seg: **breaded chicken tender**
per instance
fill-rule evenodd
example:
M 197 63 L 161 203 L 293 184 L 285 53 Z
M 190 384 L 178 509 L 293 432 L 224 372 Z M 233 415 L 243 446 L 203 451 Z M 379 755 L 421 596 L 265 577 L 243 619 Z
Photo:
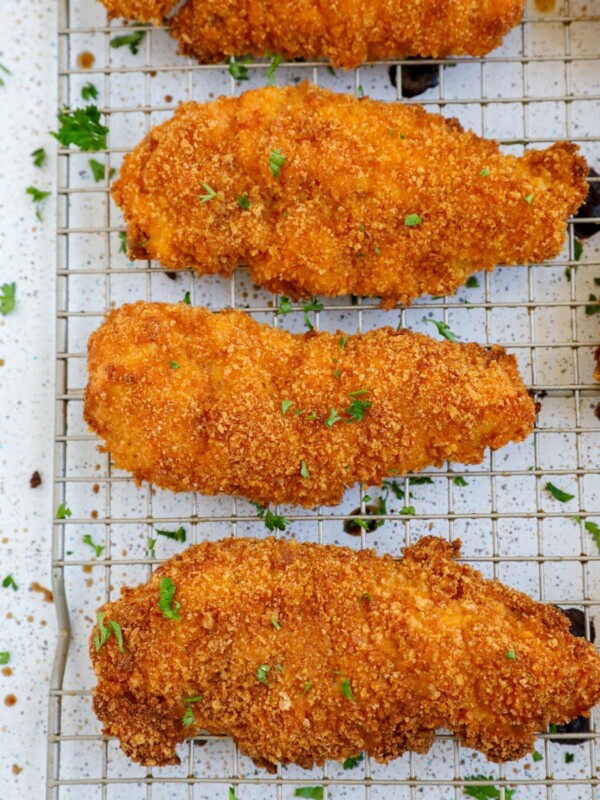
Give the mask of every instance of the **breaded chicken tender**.
M 458 121 L 425 112 L 421 107 L 353 98 L 304 84 L 298 87 L 260 89 L 205 104 L 184 103 L 170 120 L 153 129 L 125 160 L 112 196 L 125 215 L 131 257 L 156 259 L 171 270 L 192 267 L 200 274 L 219 273 L 227 277 L 239 264 L 247 264 L 255 283 L 296 299 L 317 294 L 331 296 L 350 294 L 380 297 L 384 306 L 408 302 L 425 293 L 440 295 L 455 291 L 472 272 L 505 264 L 527 264 L 557 256 L 565 239 L 566 222 L 587 195 L 587 166 L 576 146 L 562 141 L 543 151 L 528 151 L 523 158 L 502 155 L 497 143 L 463 131 Z
M 570 634 L 568 618 L 553 606 L 542 605 L 454 560 L 460 545 L 429 536 L 405 550 L 402 562 L 371 551 L 270 539 L 230 539 L 196 545 L 163 564 L 145 585 L 124 589 L 120 599 L 104 606 L 89 648 L 98 681 L 93 704 L 107 736 L 116 736 L 128 757 L 145 765 L 177 764 L 176 745 L 201 730 L 230 736 L 257 765 L 273 771 L 278 763 L 295 763 L 307 769 L 328 759 L 342 760 L 364 751 L 383 763 L 409 750 L 424 754 L 431 746 L 436 728 L 444 727 L 495 762 L 518 759 L 533 749 L 535 733 L 588 712 L 600 698 L 600 658 L 591 644 Z M 102 628 L 112 629 L 115 622 L 122 635 L 122 648 L 115 634 L 102 643 Z
M 360 481 L 371 486 L 392 474 L 407 474 L 448 460 L 479 464 L 486 450 L 524 439 L 533 429 L 537 408 L 522 382 L 515 358 L 497 346 L 487 350 L 478 344 L 458 344 L 388 327 L 353 336 L 314 332 L 296 335 L 258 323 L 245 313 L 232 310 L 214 313 L 184 304 L 138 303 L 111 312 L 102 326 L 90 336 L 88 352 L 89 378 L 84 401 L 84 416 L 89 426 L 103 439 L 115 465 L 132 473 L 137 481 L 147 480 L 170 490 L 241 495 L 259 504 L 290 503 L 311 507 L 321 504 L 338 504 L 346 487 Z
M 352 68 L 367 60 L 397 58 L 412 56 L 437 57 L 448 55 L 483 55 L 501 44 L 503 37 L 520 21 L 525 0 L 415 0 L 393 3 L 387 0 L 281 0 L 277 3 L 267 0 L 188 0 L 169 22 L 172 37 L 179 41 L 181 52 L 205 62 L 215 62 L 234 55 L 278 53 L 289 59 L 329 58 L 334 66 Z M 119 16 L 161 24 L 163 17 L 174 9 L 177 0 L 102 0 L 111 17 Z

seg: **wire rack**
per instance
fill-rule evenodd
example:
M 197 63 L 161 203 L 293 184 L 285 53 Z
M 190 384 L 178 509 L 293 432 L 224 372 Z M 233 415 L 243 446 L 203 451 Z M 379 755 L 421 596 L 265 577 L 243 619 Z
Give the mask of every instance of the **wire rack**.
M 156 535 L 155 528 L 186 528 L 188 543 L 234 535 L 268 536 L 253 507 L 239 498 L 172 495 L 147 485 L 137 488 L 127 474 L 114 469 L 82 422 L 86 340 L 109 308 L 140 298 L 178 302 L 188 290 L 194 304 L 243 308 L 258 319 L 296 331 L 304 330 L 301 306 L 282 318 L 273 313 L 278 299 L 254 286 L 243 268 L 230 279 L 168 273 L 152 262 L 130 263 L 120 249 L 123 220 L 109 198 L 109 174 L 151 126 L 169 117 L 180 100 L 202 100 L 266 84 L 267 62 L 250 64 L 248 81 L 236 83 L 223 66 L 201 66 L 175 55 L 175 45 L 164 30 L 147 29 L 137 54 L 110 46 L 112 37 L 133 28 L 107 24 L 101 5 L 80 0 L 59 0 L 59 104 L 82 105 L 81 88 L 90 81 L 99 91 L 97 103 L 110 127 L 109 149 L 97 155 L 58 150 L 58 202 L 55 508 L 65 502 L 73 516 L 54 522 L 52 569 L 60 634 L 50 686 L 47 800 L 162 800 L 227 798 L 231 786 L 240 800 L 286 800 L 300 787 L 322 787 L 324 799 L 374 800 L 459 799 L 487 784 L 488 797 L 557 800 L 600 798 L 600 743 L 593 714 L 589 733 L 539 735 L 536 758 L 495 766 L 442 731 L 428 756 L 409 754 L 383 767 L 367 757 L 351 770 L 331 761 L 319 769 L 280 768 L 275 776 L 256 769 L 228 738 L 205 735 L 180 746 L 181 766 L 152 770 L 128 763 L 115 741 L 104 738 L 90 705 L 94 680 L 86 650 L 96 607 L 119 594 L 121 586 L 146 581 L 155 565 L 184 546 Z M 424 298 L 408 308 L 383 313 L 372 300 L 327 299 L 315 322 L 322 329 L 366 330 L 386 323 L 430 331 L 423 318 L 444 319 L 461 339 L 503 344 L 517 355 L 525 380 L 543 401 L 535 434 L 525 442 L 488 455 L 479 466 L 450 465 L 428 473 L 431 483 L 398 482 L 404 499 L 389 499 L 383 526 L 354 538 L 343 531 L 344 522 L 364 508 L 364 493 L 378 498 L 380 490 L 360 486 L 348 491 L 341 506 L 309 511 L 280 507 L 292 526 L 281 535 L 399 554 L 402 547 L 429 532 L 463 541 L 463 557 L 483 571 L 541 600 L 584 611 L 587 637 L 600 610 L 600 556 L 590 523 L 600 523 L 600 425 L 594 412 L 599 392 L 592 379 L 598 320 L 589 304 L 600 273 L 600 236 L 586 240 L 580 253 L 571 222 L 565 251 L 552 263 L 477 275 L 477 285 L 446 298 Z M 515 153 L 564 138 L 578 142 L 591 165 L 600 166 L 600 15 L 596 3 L 557 2 L 545 13 L 530 2 L 522 23 L 489 58 L 428 61 L 437 68 L 439 84 L 414 99 L 430 110 L 457 118 L 480 134 L 502 140 L 504 151 Z M 316 62 L 281 65 L 275 82 L 292 83 L 306 78 L 326 87 L 402 102 L 401 62 L 397 62 L 397 88 L 391 84 L 388 61 L 345 73 Z M 90 156 L 105 164 L 106 179 L 96 184 L 90 174 Z M 545 488 L 548 481 L 574 497 L 558 503 Z M 105 549 L 97 558 L 83 536 Z M 157 538 L 156 557 L 148 550 L 147 537 Z M 402 506 L 413 506 L 415 515 L 401 514 Z

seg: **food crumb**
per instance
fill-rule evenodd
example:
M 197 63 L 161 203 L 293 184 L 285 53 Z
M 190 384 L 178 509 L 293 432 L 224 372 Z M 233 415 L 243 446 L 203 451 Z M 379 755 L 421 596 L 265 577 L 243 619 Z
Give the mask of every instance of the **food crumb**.
M 77 65 L 80 69 L 90 69 L 94 65 L 95 61 L 95 56 L 91 52 L 87 51 L 83 51 L 78 54 L 76 61 Z
M 13 764 L 11 770 L 13 775 L 19 775 L 23 770 L 23 768 L 15 764 Z
M 99 484 L 94 484 L 93 487 L 93 492 L 96 494 L 98 494 L 100 489 Z
M 4 698 L 4 702 L 6 706 L 11 707 L 15 705 L 17 701 L 17 697 L 13 694 L 9 694 Z
M 4 676 L 9 677 L 13 674 L 13 669 L 7 666 L 2 669 L 2 673 Z
M 32 488 L 36 488 L 42 484 L 42 480 L 39 472 L 37 470 L 32 473 L 30 480 L 30 487 Z
M 42 586 L 37 582 L 33 582 L 30 586 L 30 590 L 40 593 L 44 596 L 44 600 L 49 603 L 53 602 L 53 595 L 52 591 Z

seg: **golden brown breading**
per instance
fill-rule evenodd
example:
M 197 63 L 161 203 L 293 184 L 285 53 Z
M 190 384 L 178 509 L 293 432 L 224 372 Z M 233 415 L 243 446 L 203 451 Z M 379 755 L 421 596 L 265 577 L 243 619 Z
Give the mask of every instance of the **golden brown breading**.
M 162 565 L 146 585 L 124 590 L 122 598 L 101 608 L 106 626 L 110 620 L 121 625 L 125 652 L 121 653 L 114 635 L 97 651 L 92 639 L 90 651 L 98 681 L 93 705 L 107 735 L 117 736 L 127 756 L 145 765 L 177 763 L 176 744 L 202 730 L 233 736 L 242 751 L 268 770 L 281 761 L 309 768 L 328 759 L 343 760 L 364 750 L 383 763 L 407 751 L 427 752 L 437 727 L 448 728 L 464 742 L 497 762 L 520 758 L 533 748 L 535 732 L 585 713 L 600 699 L 600 658 L 590 643 L 569 634 L 567 616 L 452 560 L 460 546 L 429 536 L 406 550 L 401 562 L 366 551 L 281 540 L 231 539 L 194 546 Z M 178 620 L 165 618 L 158 606 L 161 581 L 169 578 L 175 586 L 173 603 L 180 604 Z M 187 704 L 193 715 L 187 728 L 182 723 Z
M 414 0 L 402 3 L 378 0 L 280 0 L 276 4 L 269 0 L 189 0 L 170 22 L 171 35 L 179 41 L 181 53 L 192 55 L 205 62 L 219 61 L 230 55 L 278 53 L 289 59 L 328 57 L 335 66 L 351 68 L 367 60 L 413 56 L 440 57 L 447 55 L 483 55 L 498 46 L 510 29 L 517 25 L 523 12 L 524 0 Z M 141 21 L 152 21 L 158 25 L 175 4 L 175 0 L 101 0 L 111 16 L 124 16 Z
M 184 103 L 172 119 L 153 129 L 125 160 L 112 194 L 127 220 L 130 256 L 155 258 L 171 270 L 192 267 L 200 274 L 230 275 L 236 266 L 246 262 L 256 283 L 293 297 L 352 294 L 381 297 L 385 306 L 407 302 L 424 293 L 439 295 L 455 291 L 472 272 L 505 264 L 540 262 L 558 254 L 565 239 L 566 221 L 587 195 L 587 166 L 576 146 L 562 141 L 543 151 L 530 151 L 522 158 L 501 155 L 498 144 L 463 131 L 459 123 L 408 105 L 357 99 L 304 84 L 299 87 L 261 89 L 206 104 Z M 271 168 L 273 152 L 286 157 L 276 178 Z M 248 210 L 239 205 L 239 197 L 250 200 Z
M 343 340 L 340 333 L 311 333 L 296 335 L 258 323 L 243 312 L 230 310 L 218 313 L 185 305 L 138 302 L 111 312 L 103 325 L 90 337 L 88 359 L 89 377 L 84 406 L 85 420 L 105 442 L 116 466 L 132 472 L 135 478 L 177 491 L 238 494 L 264 505 L 275 502 L 310 506 L 339 503 L 345 488 L 357 481 L 376 485 L 392 473 L 418 472 L 430 464 L 440 465 L 446 460 L 479 464 L 487 447 L 496 448 L 525 438 L 534 427 L 536 408 L 519 375 L 515 358 L 496 346 L 489 351 L 477 344 L 457 344 L 387 327 Z

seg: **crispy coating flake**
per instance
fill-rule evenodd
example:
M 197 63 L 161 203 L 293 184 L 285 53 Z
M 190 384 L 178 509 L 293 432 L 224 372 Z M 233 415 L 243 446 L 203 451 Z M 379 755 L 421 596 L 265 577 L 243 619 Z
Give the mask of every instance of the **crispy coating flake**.
M 89 377 L 84 406 L 85 420 L 105 442 L 115 465 L 157 485 L 177 491 L 238 494 L 265 505 L 274 502 L 306 505 L 338 504 L 346 487 L 354 483 L 377 484 L 392 473 L 401 474 L 450 461 L 479 464 L 487 447 L 495 448 L 526 438 L 535 424 L 536 408 L 519 375 L 515 358 L 497 346 L 487 350 L 478 344 L 457 344 L 387 327 L 342 339 L 342 333 L 311 333 L 296 335 L 258 323 L 242 311 L 213 313 L 199 307 L 140 302 L 111 312 L 103 325 L 90 337 L 88 359 Z M 341 420 L 328 425 L 333 409 Z
M 103 606 L 104 618 L 121 624 L 126 652 L 121 653 L 114 636 L 97 652 L 92 640 L 89 648 L 98 680 L 93 705 L 107 735 L 117 736 L 127 756 L 145 765 L 176 764 L 176 744 L 202 730 L 233 736 L 240 748 L 260 766 L 273 770 L 279 761 L 309 768 L 328 759 L 342 760 L 364 750 L 383 763 L 409 750 L 424 753 L 431 747 L 435 728 L 445 727 L 495 762 L 517 759 L 533 749 L 535 732 L 586 713 L 600 698 L 600 658 L 590 643 L 570 635 L 567 616 L 454 561 L 459 545 L 429 536 L 406 550 L 402 562 L 374 552 L 272 539 L 231 539 L 194 546 L 162 565 L 147 584 L 123 591 L 121 599 Z M 181 620 L 165 619 L 158 607 L 161 578 L 173 581 Z M 188 697 L 195 721 L 187 729 L 182 722 Z
M 171 35 L 178 40 L 182 54 L 192 55 L 204 62 L 215 62 L 232 55 L 278 53 L 289 59 L 328 57 L 334 66 L 352 68 L 367 60 L 398 58 L 410 56 L 439 57 L 447 55 L 483 55 L 501 44 L 503 37 L 520 21 L 525 0 L 415 0 L 393 3 L 388 0 L 282 0 L 274 4 L 271 0 L 188 0 L 170 22 Z M 111 17 L 120 16 L 160 24 L 163 16 L 173 9 L 177 0 L 102 0 Z
M 455 291 L 472 272 L 502 264 L 536 263 L 557 255 L 564 241 L 568 216 L 575 212 L 587 194 L 587 165 L 576 146 L 562 141 L 543 151 L 530 151 L 522 158 L 502 155 L 497 143 L 463 131 L 458 121 L 425 112 L 422 108 L 337 94 L 306 84 L 297 87 L 260 89 L 205 104 L 183 104 L 172 119 L 153 129 L 125 160 L 112 194 L 126 217 L 131 257 L 158 259 L 168 269 L 194 268 L 199 274 L 219 273 L 227 277 L 241 263 L 247 264 L 256 283 L 295 298 L 319 294 L 331 296 L 349 294 L 381 297 L 384 306 L 407 302 L 424 293 L 439 295 Z M 217 194 L 207 201 L 207 185 Z

